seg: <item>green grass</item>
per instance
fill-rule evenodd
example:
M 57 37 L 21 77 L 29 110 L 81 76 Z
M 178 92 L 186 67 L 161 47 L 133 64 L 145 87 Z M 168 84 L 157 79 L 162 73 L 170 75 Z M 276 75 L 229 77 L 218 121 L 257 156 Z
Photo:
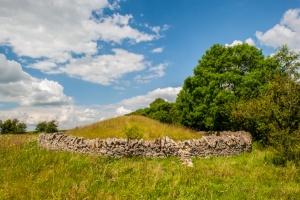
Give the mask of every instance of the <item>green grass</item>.
M 300 169 L 290 163 L 285 167 L 274 166 L 268 159 L 273 152 L 266 150 L 259 150 L 255 144 L 252 152 L 233 157 L 223 158 L 193 159 L 194 164 L 193 168 L 182 165 L 178 158 L 157 159 L 143 158 L 125 158 L 117 159 L 74 154 L 65 152 L 47 151 L 37 146 L 37 141 L 33 136 L 23 135 L 0 135 L 0 199 L 231 199 L 299 199 L 300 193 Z
M 146 117 L 140 116 L 121 116 L 123 117 L 118 117 L 99 122 L 89 125 L 81 127 L 78 127 L 69 131 L 68 130 L 68 134 L 87 138 L 92 139 L 96 138 L 103 139 L 116 137 L 117 138 L 126 138 L 126 135 L 123 129 L 127 126 L 131 126 L 135 125 L 139 127 L 139 128 L 143 134 L 143 139 L 148 140 L 158 138 L 162 138 L 163 136 L 167 136 L 176 141 L 181 140 L 181 141 L 189 139 L 194 139 L 201 138 L 201 135 L 194 131 L 183 127 L 177 127 L 172 125 L 164 124 L 152 119 Z

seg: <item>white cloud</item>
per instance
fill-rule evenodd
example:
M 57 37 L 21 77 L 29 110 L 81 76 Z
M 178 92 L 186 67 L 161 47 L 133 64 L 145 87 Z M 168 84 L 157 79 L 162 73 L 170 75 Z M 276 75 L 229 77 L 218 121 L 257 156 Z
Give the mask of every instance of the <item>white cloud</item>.
M 153 53 L 159 53 L 163 52 L 164 47 L 163 49 L 163 47 L 158 47 L 160 48 L 156 48 L 150 51 Z
M 148 75 L 137 75 L 135 80 L 140 83 L 150 82 L 151 79 L 155 78 L 159 78 L 165 75 L 164 69 L 169 65 L 167 62 L 160 64 L 156 66 L 151 66 L 151 62 L 144 60 L 144 56 L 140 54 L 136 54 L 122 49 L 112 49 L 114 54 L 110 54 L 102 55 L 95 56 L 87 55 L 81 58 L 75 58 L 70 60 L 70 63 L 62 67 L 58 67 L 54 62 L 45 61 L 41 61 L 34 64 L 30 67 L 39 69 L 45 73 L 52 74 L 64 73 L 71 77 L 73 77 L 84 80 L 86 81 L 103 85 L 110 85 L 113 83 L 117 84 L 119 79 L 124 75 L 130 73 L 135 72 L 139 72 L 144 70 L 148 67 L 147 71 Z M 127 82 L 127 83 L 122 85 L 127 86 L 131 84 Z M 116 89 L 121 87 L 115 86 Z
M 93 40 L 97 39 L 97 35 L 95 31 L 91 31 L 96 24 L 91 18 L 90 20 L 92 10 L 101 10 L 109 5 L 106 0 L 88 0 L 84 1 L 78 0 L 52 1 L 43 0 L 39 1 L 29 0 L 16 0 L 4 1 L 2 0 L 0 10 L 0 31 L 0 43 L 11 46 L 16 53 L 20 56 L 28 56 L 34 58 L 45 57 L 57 60 L 62 61 L 65 54 L 78 53 L 96 53 L 96 44 Z
M 120 102 L 118 104 L 123 106 L 128 109 L 135 110 L 146 107 L 151 103 L 157 98 L 161 98 L 165 99 L 170 102 L 174 102 L 176 100 L 177 96 L 181 89 L 181 87 L 169 87 L 165 88 L 159 88 L 144 95 L 137 96 L 127 99 L 123 100 Z
M 121 107 L 117 108 L 116 112 L 118 116 L 119 115 L 123 115 L 133 112 L 129 109 L 125 109 L 122 105 Z
M 109 15 L 104 15 L 104 10 L 108 8 L 114 10 L 119 8 L 119 3 L 123 0 L 106 1 L 108 0 L 75 0 L 55 1 L 41 0 L 37 2 L 33 0 L 14 0 L 8 1 L 0 0 L 1 4 L 0 11 L 0 45 L 5 45 L 11 47 L 14 52 L 23 60 L 27 61 L 27 57 L 33 58 L 26 67 L 36 69 L 48 74 L 66 73 L 68 76 L 103 85 L 109 85 L 118 81 L 124 74 L 141 71 L 150 66 L 150 62 L 144 60 L 144 56 L 139 54 L 135 54 L 119 48 L 112 49 L 114 54 L 99 54 L 99 41 L 108 43 L 112 45 L 116 43 L 120 44 L 124 41 L 128 41 L 132 44 L 141 42 L 145 42 L 160 38 L 160 32 L 168 29 L 169 25 L 149 27 L 147 27 L 149 33 L 143 32 L 136 29 L 131 26 L 134 20 L 131 14 L 122 15 L 117 13 Z M 163 51 L 162 47 L 153 51 Z M 156 71 L 161 75 L 162 71 Z
M 245 40 L 245 44 L 246 43 L 252 46 L 255 46 L 255 43 L 253 39 L 251 38 L 249 38 Z
M 0 72 L 1 70 L 0 77 L 0 83 L 7 83 L 19 81 L 24 81 L 29 80 L 31 79 L 30 75 L 24 72 L 20 64 L 14 61 L 11 61 L 7 60 L 5 55 L 1 54 L 0 55 Z
M 230 44 L 226 43 L 225 45 L 226 47 L 231 46 L 235 46 L 241 44 L 243 44 L 243 42 L 239 40 L 235 40 Z
M 235 45 L 243 44 L 243 42 L 240 40 L 235 40 L 230 44 L 226 43 L 225 46 L 228 47 L 237 46 Z M 247 38 L 249 39 L 246 39 L 244 43 L 247 43 L 248 44 L 252 46 L 255 46 L 255 43 L 252 38 Z
M 150 78 L 159 77 L 163 77 L 165 74 L 164 69 L 170 64 L 166 63 L 162 63 L 157 66 L 150 68 L 151 69 L 148 71 L 153 72 L 156 74 L 152 75 L 152 77 Z
M 134 17 L 131 15 L 126 15 L 124 16 L 119 14 L 115 14 L 112 16 L 110 16 L 102 19 L 100 23 L 97 24 L 96 29 L 97 34 L 99 34 L 100 38 L 105 41 L 110 42 L 114 42 L 121 43 L 123 39 L 128 39 L 132 41 L 137 43 L 145 41 L 151 41 L 156 38 L 159 37 L 159 33 L 155 33 L 158 35 L 153 35 L 141 32 L 136 29 L 134 29 L 129 25 L 129 21 Z
M 37 69 L 43 72 L 43 73 L 52 74 L 56 74 L 61 72 L 58 69 L 58 67 L 56 63 L 49 60 L 44 60 L 46 61 L 40 61 L 26 67 L 28 68 L 32 68 Z
M 14 102 L 18 103 L 25 106 L 36 105 L 58 105 L 69 104 L 72 102 L 72 98 L 65 95 L 63 91 L 63 87 L 58 83 L 50 80 L 44 79 L 38 79 L 30 76 L 30 75 L 23 71 L 21 65 L 15 61 L 11 61 L 6 59 L 5 55 L 0 54 L 0 71 L 2 72 L 0 75 L 0 97 L 1 101 Z
M 151 27 L 151 30 L 157 34 L 159 34 L 159 33 L 161 29 L 159 26 L 153 26 L 155 27 Z
M 139 83 L 146 83 L 150 82 L 151 79 L 155 78 L 159 78 L 164 76 L 165 74 L 165 70 L 164 72 L 165 68 L 170 64 L 167 62 L 163 62 L 165 63 L 162 63 L 156 66 L 152 67 L 150 67 L 148 71 L 151 74 L 143 75 L 137 75 L 135 78 L 135 80 Z
M 115 1 L 111 4 L 106 0 L 74 0 L 54 1 L 42 0 L 38 1 L 30 0 L 15 0 L 5 1 L 1 0 L 0 15 L 0 44 L 4 44 L 13 48 L 14 52 L 19 56 L 27 56 L 33 58 L 48 58 L 50 62 L 63 63 L 69 60 L 73 53 L 78 54 L 93 54 L 97 53 L 97 40 L 102 40 L 108 42 L 114 42 L 121 43 L 125 38 L 135 42 L 150 41 L 158 37 L 157 35 L 144 33 L 138 30 L 133 28 L 129 25 L 129 21 L 133 19 L 132 15 L 126 15 L 114 14 L 111 16 L 103 16 L 102 11 L 106 8 L 116 8 L 119 1 Z M 98 14 L 100 18 L 96 18 L 92 14 L 93 11 Z
M 90 56 L 86 56 L 82 58 L 76 59 L 72 59 L 69 64 L 64 67 L 60 68 L 59 71 L 65 73 L 69 76 L 74 77 L 91 82 L 100 84 L 105 85 L 109 85 L 114 82 L 119 78 L 123 76 L 124 74 L 132 72 L 140 71 L 145 69 L 147 65 L 147 61 L 144 61 L 144 56 L 139 54 L 135 54 L 122 49 L 113 49 L 114 55 L 107 55 L 93 56 L 95 57 Z
M 287 44 L 291 49 L 292 50 L 299 51 L 300 49 L 300 19 L 299 12 L 300 14 L 300 9 L 291 9 L 287 11 L 286 11 L 281 20 L 279 24 L 277 24 L 272 28 L 268 30 L 264 33 L 260 31 L 256 31 L 256 36 L 262 45 L 269 46 L 273 48 L 277 48 L 285 44 Z
M 0 118 L 4 120 L 8 119 L 17 118 L 21 121 L 26 123 L 26 124 L 34 129 L 36 124 L 42 121 L 46 121 L 57 120 L 59 123 L 59 129 L 68 129 L 73 128 L 77 126 L 80 126 L 93 123 L 101 120 L 105 114 L 99 110 L 94 108 L 83 107 L 70 105 L 63 105 L 61 106 L 33 106 L 19 107 L 8 110 L 3 110 L 0 114 Z M 113 115 L 108 115 L 111 116 Z
M 170 25 L 166 24 L 164 26 L 163 24 L 162 30 L 165 31 L 170 29 L 172 27 Z
M 115 104 L 111 104 L 102 106 L 75 106 L 71 104 L 69 105 L 46 106 L 36 105 L 32 105 L 14 108 L 9 110 L 1 110 L 0 114 L 0 118 L 4 120 L 7 119 L 17 118 L 21 121 L 26 123 L 35 129 L 34 125 L 41 121 L 45 121 L 56 120 L 59 122 L 59 129 L 68 129 L 84 125 L 93 123 L 101 120 L 118 116 L 123 115 L 140 108 L 145 108 L 157 98 L 161 98 L 165 99 L 170 102 L 175 102 L 177 95 L 181 89 L 181 87 L 169 87 L 167 88 L 159 88 L 144 95 L 137 96 L 127 99 L 121 101 Z

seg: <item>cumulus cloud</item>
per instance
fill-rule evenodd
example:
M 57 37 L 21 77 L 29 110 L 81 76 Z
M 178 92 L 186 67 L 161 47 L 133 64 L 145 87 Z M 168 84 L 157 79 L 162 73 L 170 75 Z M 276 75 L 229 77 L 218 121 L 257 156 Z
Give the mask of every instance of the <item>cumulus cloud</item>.
M 12 0 L 1 2 L 0 13 L 0 45 L 5 45 L 9 47 L 22 59 L 33 58 L 26 67 L 36 69 L 47 74 L 55 74 L 64 73 L 71 77 L 73 77 L 98 84 L 107 85 L 111 84 L 127 73 L 141 71 L 147 68 L 148 62 L 144 61 L 144 56 L 139 54 L 135 54 L 119 48 L 112 49 L 114 54 L 101 54 L 99 42 L 103 42 L 113 46 L 117 44 L 121 45 L 125 40 L 132 44 L 143 42 L 148 42 L 160 38 L 160 32 L 168 29 L 169 25 L 149 27 L 147 27 L 149 33 L 138 30 L 132 26 L 134 20 L 131 14 L 122 15 L 118 13 L 107 15 L 103 14 L 106 8 L 114 10 L 119 8 L 119 4 L 121 0 L 110 1 L 104 0 L 76 0 L 54 1 L 42 0 L 38 2 L 31 0 Z M 153 51 L 158 52 L 163 50 L 161 47 Z
M 128 39 L 133 41 L 137 43 L 145 41 L 151 41 L 156 38 L 159 37 L 159 33 L 156 32 L 156 35 L 144 33 L 139 31 L 136 29 L 132 28 L 129 24 L 129 20 L 133 19 L 133 15 L 126 15 L 114 14 L 114 15 L 101 19 L 101 22 L 97 24 L 96 28 L 95 26 L 97 32 L 102 40 L 109 42 L 114 42 L 121 43 L 123 39 Z
M 231 46 L 231 47 L 234 46 L 241 44 L 246 43 L 252 46 L 255 46 L 255 43 L 252 38 L 249 38 L 244 41 L 246 42 L 242 42 L 241 40 L 235 40 L 230 44 L 226 43 L 225 45 L 226 47 Z
M 0 97 L 1 101 L 5 102 L 15 102 L 25 106 L 34 105 L 58 105 L 69 104 L 72 102 L 72 98 L 65 95 L 63 91 L 64 88 L 58 83 L 50 80 L 44 79 L 38 79 L 31 76 L 22 70 L 22 68 L 20 64 L 14 61 L 7 60 L 5 55 L 0 54 L 0 71 L 4 73 L 0 73 Z
M 135 54 L 122 49 L 113 49 L 114 54 L 112 55 L 86 56 L 82 58 L 76 59 L 71 59 L 70 63 L 63 67 L 59 69 L 59 72 L 65 73 L 70 76 L 91 82 L 100 84 L 105 85 L 109 85 L 114 82 L 119 78 L 123 76 L 124 74 L 132 72 L 140 71 L 145 69 L 147 65 L 147 61 L 144 61 L 144 56 L 139 54 Z
M 153 53 L 159 53 L 163 52 L 164 47 L 163 49 L 163 47 L 158 47 L 160 48 L 156 48 L 150 51 Z
M 135 79 L 137 82 L 142 83 L 149 82 L 151 79 L 163 77 L 165 74 L 164 70 L 169 64 L 166 62 L 160 64 L 156 66 L 151 66 L 151 62 L 145 60 L 144 56 L 140 54 L 136 54 L 123 49 L 116 49 L 112 49 L 113 54 L 97 55 L 91 56 L 90 54 L 80 58 L 74 58 L 69 61 L 69 63 L 64 66 L 59 66 L 53 62 L 45 61 L 41 61 L 34 64 L 30 67 L 38 69 L 48 74 L 56 74 L 63 73 L 69 76 L 90 82 L 99 84 L 104 85 L 110 85 L 113 83 L 117 83 L 120 78 L 124 75 L 129 73 L 138 72 L 145 70 L 147 75 L 137 75 Z M 117 88 L 121 87 L 115 86 Z
M 252 46 L 255 46 L 255 43 L 253 39 L 251 38 L 249 38 L 245 40 L 245 44 L 246 43 Z
M 0 72 L 1 70 L 0 77 L 0 83 L 7 83 L 19 81 L 23 81 L 30 80 L 30 75 L 24 72 L 20 64 L 14 61 L 7 60 L 5 55 L 4 54 L 0 54 Z
M 0 29 L 2 30 L 0 34 L 0 42 L 12 47 L 15 53 L 16 53 L 20 56 L 28 56 L 33 58 L 46 57 L 59 61 L 64 60 L 65 54 L 70 55 L 71 52 L 78 53 L 96 53 L 96 43 L 92 40 L 97 39 L 97 35 L 95 31 L 91 31 L 95 25 L 94 20 L 89 20 L 92 10 L 100 10 L 106 7 L 109 3 L 105 0 L 96 1 L 92 0 L 82 1 L 78 0 L 54 1 L 50 1 L 42 0 L 38 2 L 31 0 L 12 0 L 8 1 L 2 1 L 0 9 Z
M 256 36 L 261 44 L 267 46 L 274 48 L 277 48 L 285 44 L 287 44 L 292 50 L 299 51 L 300 49 L 300 19 L 299 12 L 300 14 L 300 9 L 291 9 L 287 11 L 286 11 L 283 16 L 279 24 L 277 24 L 272 28 L 263 33 L 264 32 L 258 31 L 256 32 Z
M 37 2 L 33 0 L 11 0 L 1 2 L 0 13 L 0 43 L 12 47 L 13 51 L 19 56 L 27 56 L 33 58 L 48 58 L 50 62 L 59 63 L 63 63 L 69 60 L 73 54 L 87 54 L 91 55 L 97 53 L 97 40 L 120 43 L 126 39 L 136 43 L 146 41 L 150 41 L 158 37 L 156 34 L 151 34 L 145 33 L 131 27 L 129 23 L 134 17 L 130 15 L 113 14 L 112 16 L 104 16 L 103 11 L 106 8 L 116 9 L 119 1 L 115 1 L 111 4 L 106 0 L 75 0 L 53 1 L 42 0 Z M 97 17 L 92 14 L 97 12 Z
M 123 115 L 133 112 L 129 109 L 126 109 L 122 106 L 116 109 L 116 114 L 119 115 Z

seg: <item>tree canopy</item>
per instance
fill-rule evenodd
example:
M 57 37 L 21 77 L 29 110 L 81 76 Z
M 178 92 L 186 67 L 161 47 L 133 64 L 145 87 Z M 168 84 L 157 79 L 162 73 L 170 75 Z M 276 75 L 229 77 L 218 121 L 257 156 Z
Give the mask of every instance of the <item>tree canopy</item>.
M 253 46 L 247 44 L 243 44 L 231 47 L 228 47 L 216 44 L 211 47 L 202 58 L 199 62 L 198 66 L 194 69 L 194 76 L 188 77 L 185 81 L 182 89 L 178 96 L 176 103 L 178 108 L 181 112 L 180 120 L 183 125 L 203 130 L 224 130 L 231 129 L 230 122 L 226 112 L 224 114 L 224 104 L 230 102 L 236 102 L 240 99 L 247 99 L 257 97 L 262 86 L 266 83 L 270 67 L 273 67 L 270 64 L 266 65 L 265 59 L 260 50 Z

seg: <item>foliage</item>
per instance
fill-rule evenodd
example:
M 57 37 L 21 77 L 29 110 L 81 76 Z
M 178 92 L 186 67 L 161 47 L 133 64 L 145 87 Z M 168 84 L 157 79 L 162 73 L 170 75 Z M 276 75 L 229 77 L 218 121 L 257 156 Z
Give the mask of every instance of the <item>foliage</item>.
M 263 144 L 267 144 L 273 146 L 277 153 L 273 161 L 278 164 L 285 164 L 289 161 L 293 161 L 300 164 L 300 100 L 299 67 L 300 53 L 290 52 L 287 46 L 283 46 L 272 58 L 277 64 L 277 70 L 273 75 L 266 85 L 265 90 L 255 99 L 241 101 L 235 105 L 230 105 L 232 110 L 232 123 L 237 123 L 242 128 L 252 133 L 254 139 L 261 141 Z
M 22 134 L 26 132 L 27 126 L 25 123 L 22 123 L 17 119 L 16 118 L 12 120 L 11 119 L 5 120 L 7 121 L 2 122 L 2 120 L 0 120 L 0 128 L 1 134 Z
M 194 168 L 184 166 L 178 158 L 157 159 L 153 158 L 125 158 L 117 159 L 84 155 L 55 151 L 48 151 L 37 146 L 36 140 L 20 142 L 25 135 L 1 135 L 0 140 L 0 199 L 167 199 L 250 199 L 298 199 L 300 195 L 300 171 L 294 164 L 290 163 L 285 167 L 274 166 L 267 158 L 273 153 L 269 150 L 259 150 L 254 142 L 253 152 L 231 157 L 224 158 L 220 157 L 203 159 L 193 158 Z
M 140 129 L 138 125 L 126 125 L 126 126 L 123 130 L 125 133 L 127 139 L 138 139 L 138 140 L 142 139 L 143 135 L 141 128 Z
M 177 108 L 180 110 L 180 120 L 183 125 L 202 130 L 227 130 L 233 128 L 229 120 L 228 113 L 223 113 L 225 103 L 232 102 L 237 102 L 241 99 L 249 99 L 258 96 L 260 88 L 263 86 L 266 81 L 266 76 L 269 71 L 264 64 L 265 60 L 262 52 L 255 47 L 247 44 L 242 44 L 231 47 L 227 47 L 219 45 L 213 45 L 206 53 L 199 62 L 198 66 L 194 70 L 194 76 L 188 77 L 185 81 L 182 89 L 178 96 L 176 103 Z
M 145 108 L 136 110 L 136 111 L 129 114 L 127 115 L 139 115 L 149 117 L 149 118 L 157 120 L 164 123 L 177 124 L 178 121 L 175 114 L 174 116 L 174 112 L 175 106 L 173 103 L 170 103 L 161 98 L 156 98 L 150 105 L 150 107 Z
M 175 124 L 178 123 L 197 130 L 211 131 L 234 130 L 245 130 L 251 133 L 254 140 L 258 141 L 265 146 L 270 145 L 275 149 L 276 153 L 274 159 L 274 163 L 281 164 L 286 164 L 289 160 L 299 164 L 300 156 L 300 59 L 300 53 L 290 51 L 288 47 L 284 46 L 271 57 L 264 58 L 261 51 L 254 47 L 247 44 L 242 44 L 231 47 L 227 47 L 219 45 L 213 45 L 199 61 L 199 65 L 194 70 L 194 76 L 188 77 L 185 81 L 182 89 L 178 95 L 175 103 L 171 104 L 159 98 L 150 104 L 150 108 L 140 109 L 136 113 L 161 121 Z
M 38 133 L 44 132 L 49 133 L 59 132 L 58 131 L 58 122 L 55 120 L 54 120 L 47 122 L 45 121 L 39 122 L 36 127 L 35 132 Z

